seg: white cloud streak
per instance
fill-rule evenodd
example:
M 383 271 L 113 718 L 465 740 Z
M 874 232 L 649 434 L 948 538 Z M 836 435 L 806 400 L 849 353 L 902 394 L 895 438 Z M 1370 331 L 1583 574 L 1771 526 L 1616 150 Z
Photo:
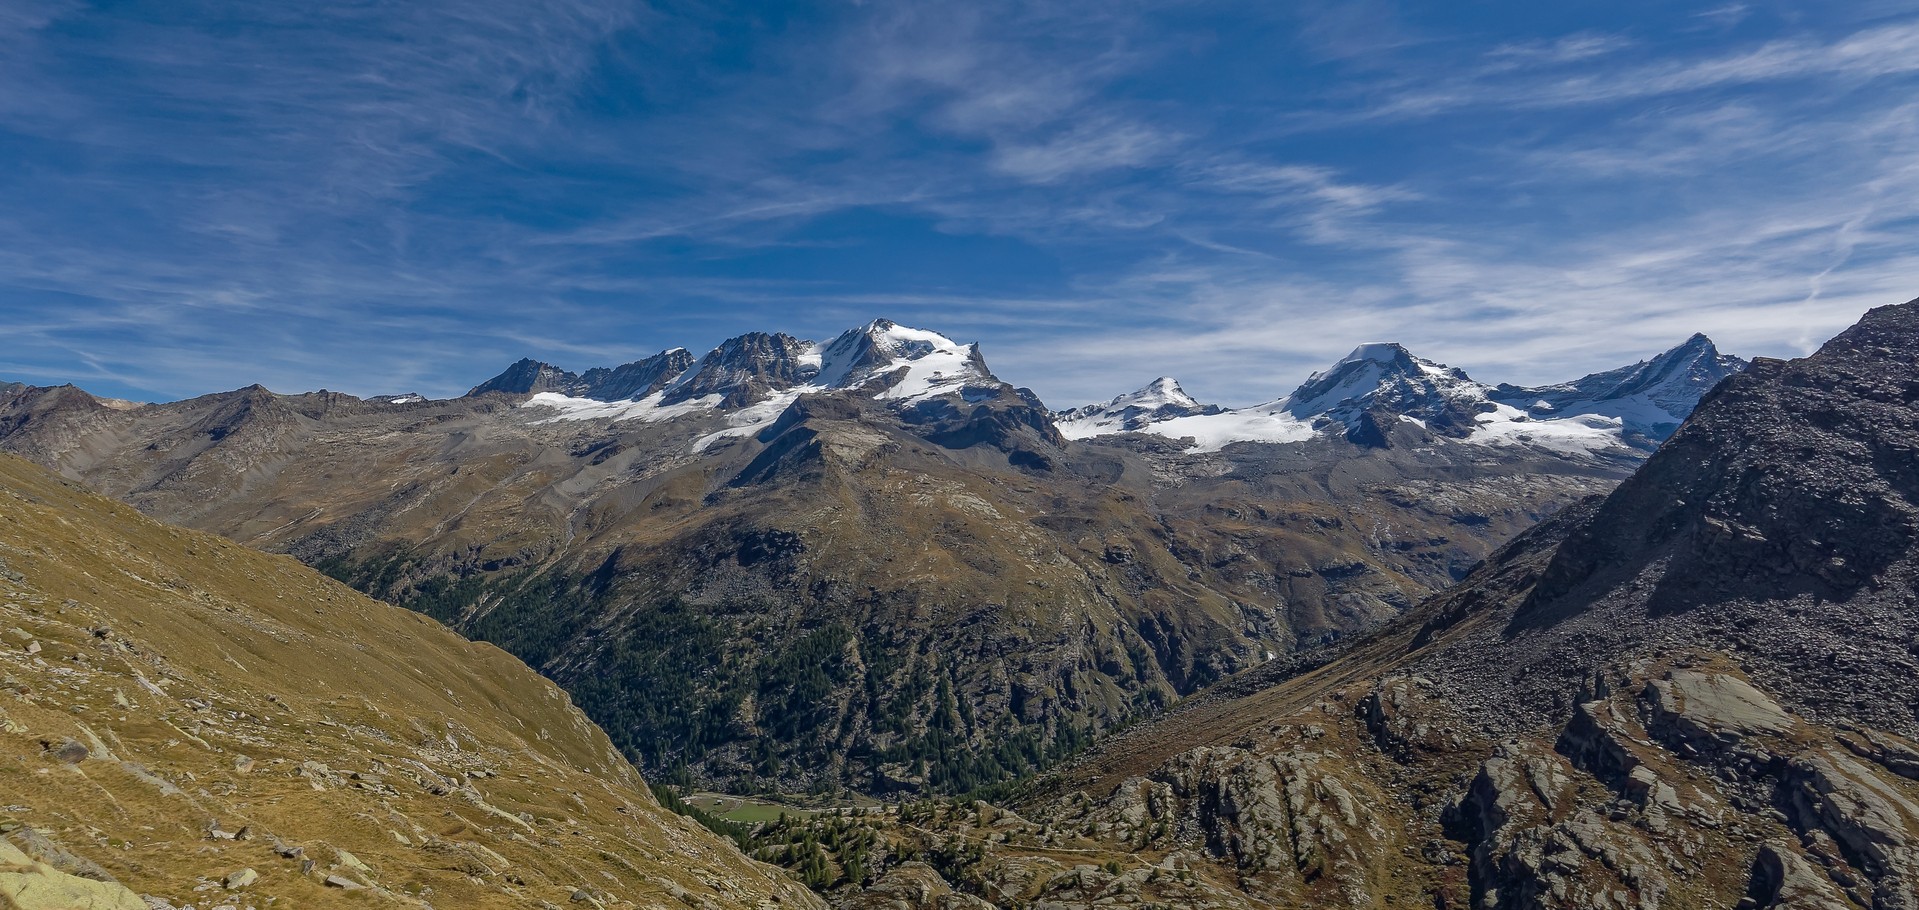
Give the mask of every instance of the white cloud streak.
M 1919 62 L 1919 23 L 1893 15 L 1840 34 L 1779 30 L 1768 39 L 1665 50 L 1656 35 L 1588 31 L 1477 44 L 1408 27 L 1382 3 L 1313 7 L 1289 28 L 1325 85 L 1277 100 L 1245 86 L 1178 94 L 1192 34 L 1165 28 L 1159 3 L 869 5 L 850 8 L 828 28 L 791 21 L 750 47 L 752 67 L 708 71 L 703 43 L 723 40 L 699 9 L 565 0 L 528 5 L 493 1 L 328 11 L 201 2 L 153 27 L 106 20 L 96 42 L 77 47 L 47 26 L 91 11 L 74 3 L 22 2 L 0 12 L 0 137 L 50 160 L 95 162 L 8 185 L 0 210 L 0 302 L 15 342 L 0 375 L 106 381 L 160 398 L 246 384 L 454 394 L 523 353 L 591 366 L 761 328 L 817 335 L 882 314 L 983 341 L 999 372 L 1063 405 L 1105 398 L 1163 372 L 1236 405 L 1276 396 L 1356 342 L 1391 337 L 1495 379 L 1547 381 L 1645 356 L 1703 329 L 1738 353 L 1797 354 L 1871 305 L 1912 297 L 1908 229 L 1919 214 L 1911 91 Z M 961 262 L 925 275 L 826 273 L 805 264 L 872 240 L 813 228 L 874 213 L 947 237 L 1044 261 L 1026 285 L 964 281 L 1000 264 Z M 1697 17 L 1716 27 L 1750 29 L 1758 14 L 1739 6 Z M 139 79 L 81 78 L 79 63 Z M 759 264 L 785 250 L 788 271 Z

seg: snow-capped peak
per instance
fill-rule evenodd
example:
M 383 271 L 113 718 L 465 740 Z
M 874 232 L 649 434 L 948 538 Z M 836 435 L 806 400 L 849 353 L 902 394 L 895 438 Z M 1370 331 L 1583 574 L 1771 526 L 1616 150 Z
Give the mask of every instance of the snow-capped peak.
M 958 391 L 970 384 L 996 381 L 987 370 L 976 344 L 962 345 L 938 333 L 900 325 L 881 318 L 865 326 L 846 331 L 829 343 L 812 345 L 801 357 L 818 371 L 805 385 L 819 390 L 881 386 L 875 397 L 891 399 L 916 399 Z
M 1415 356 L 1398 343 L 1373 342 L 1360 345 L 1331 368 L 1314 374 L 1279 405 L 1288 413 L 1299 419 L 1340 416 L 1382 404 L 1424 420 L 1426 411 L 1446 410 L 1458 399 L 1483 397 L 1485 386 L 1474 381 L 1462 371 Z
M 1387 363 L 1410 359 L 1412 356 L 1408 350 L 1398 343 L 1390 342 L 1367 342 L 1359 345 L 1339 361 L 1340 365 L 1364 361 Z
M 1177 439 L 1190 438 L 1198 450 L 1215 450 L 1234 442 L 1292 442 L 1335 431 L 1362 445 L 1388 445 L 1399 424 L 1415 425 L 1427 435 L 1486 445 L 1527 445 L 1572 453 L 1650 448 L 1669 435 L 1715 383 L 1746 366 L 1744 360 L 1719 353 L 1708 337 L 1696 334 L 1681 345 L 1646 361 L 1549 387 L 1490 386 L 1472 379 L 1463 371 L 1414 355 L 1399 343 L 1362 343 L 1326 370 L 1315 373 L 1288 397 L 1246 408 L 1201 414 L 1153 414 L 1149 408 L 1134 408 L 1126 420 L 1114 413 L 1154 388 L 1056 415 L 1063 434 L 1076 438 L 1138 430 Z
M 1710 338 L 1697 333 L 1683 343 L 1648 360 L 1563 383 L 1540 387 L 1498 386 L 1490 396 L 1499 403 L 1526 411 L 1537 419 L 1562 419 L 1584 415 L 1596 415 L 1618 420 L 1625 432 L 1653 440 L 1663 439 L 1676 428 L 1715 384 L 1748 366 L 1744 359 L 1720 353 Z
M 1176 379 L 1169 377 L 1160 377 L 1130 396 L 1134 403 L 1147 407 L 1175 406 L 1186 407 L 1200 407 L 1199 403 L 1184 391 Z M 1119 403 L 1122 399 L 1117 397 L 1113 403 Z
M 695 363 L 685 349 L 672 349 L 653 359 L 668 358 L 686 365 L 640 394 L 623 400 L 587 396 L 548 386 L 522 405 L 558 410 L 552 420 L 591 419 L 662 421 L 684 416 L 722 414 L 728 426 L 699 440 L 696 450 L 726 436 L 747 435 L 773 420 L 801 395 L 834 391 L 853 392 L 901 404 L 950 395 L 970 396 L 973 389 L 997 388 L 1000 384 L 985 365 L 977 344 L 960 344 L 940 334 L 881 319 L 843 333 L 824 343 L 806 341 L 783 334 L 751 333 L 726 340 Z M 527 361 L 532 367 L 516 365 L 523 373 L 542 365 Z
M 1202 404 L 1186 393 L 1176 379 L 1161 376 L 1137 391 L 1116 397 L 1104 403 L 1088 405 L 1056 413 L 1054 419 L 1056 426 L 1066 438 L 1084 438 L 1111 433 L 1142 430 L 1155 424 L 1182 417 L 1217 414 L 1224 410 L 1218 406 Z

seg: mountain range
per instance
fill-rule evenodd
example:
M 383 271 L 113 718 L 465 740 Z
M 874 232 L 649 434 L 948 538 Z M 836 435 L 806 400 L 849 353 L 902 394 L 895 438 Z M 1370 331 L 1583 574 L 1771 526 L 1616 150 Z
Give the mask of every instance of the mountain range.
M 1052 786 L 1102 795 L 1095 809 L 1069 799 L 1052 810 L 1123 836 L 1162 819 L 1201 854 L 1238 866 L 1246 892 L 1331 906 L 1369 906 L 1389 892 L 1412 904 L 1480 907 L 1912 907 L 1919 895 L 1919 773 L 1912 626 L 1919 581 L 1919 302 L 1879 309 L 1802 361 L 1762 360 L 1716 388 L 1678 432 L 1612 494 L 1570 507 L 1509 543 L 1462 582 L 1376 633 L 1305 665 L 1263 667 L 1106 744 Z M 1413 856 L 1397 869 L 1379 858 Z
M 1672 433 L 1706 391 L 1745 366 L 1744 360 L 1720 353 L 1705 335 L 1695 335 L 1684 343 L 1649 360 L 1554 385 L 1534 388 L 1477 383 L 1461 370 L 1415 356 L 1397 343 L 1362 344 L 1330 369 L 1315 374 L 1287 397 L 1237 410 L 1201 404 L 1183 391 L 1175 379 L 1160 378 L 1137 392 L 1055 414 L 1058 427 L 1069 438 L 1085 438 L 1121 432 L 1146 432 L 1188 442 L 1189 448 L 1215 450 L 1236 442 L 1295 442 L 1332 429 L 1363 445 L 1385 445 L 1394 420 L 1412 423 L 1433 434 L 1482 445 L 1524 444 L 1573 453 L 1633 449 L 1647 452 Z
M 582 706 L 506 654 L 344 589 L 296 563 L 154 521 L 2 455 L 0 736 L 11 797 L 0 818 L 0 898 L 23 907 L 172 907 L 220 892 L 231 903 L 596 906 L 1066 907 L 1897 908 L 1919 906 L 1919 680 L 1912 631 L 1919 588 L 1919 303 L 1881 308 L 1804 360 L 1736 362 L 1699 337 L 1644 363 L 1548 387 L 1489 386 L 1391 345 L 1366 345 L 1281 400 L 1241 411 L 1200 405 L 1169 379 L 1104 405 L 1056 414 L 988 372 L 978 349 L 881 321 L 822 344 L 752 335 L 696 361 L 683 351 L 580 375 L 526 361 L 455 401 L 242 391 L 152 406 L 16 384 L 0 390 L 0 443 L 158 513 L 275 547 L 528 658 Z M 627 759 L 670 781 L 885 795 L 892 807 L 787 815 L 733 830 L 746 855 L 661 807 Z M 1306 431 L 1247 439 L 1183 432 L 1196 419 L 1243 427 L 1283 417 Z M 1056 761 L 1063 765 L 991 800 L 899 801 L 1001 782 Z
M 1388 907 L 1829 910 L 1919 907 L 1919 638 L 1919 301 L 1875 310 L 1806 359 L 1758 361 L 1713 389 L 1669 440 L 1614 491 L 1567 506 L 1501 547 L 1464 579 L 1374 631 L 1260 666 L 1219 682 L 1154 719 L 1117 733 L 999 806 L 958 805 L 860 822 L 870 881 L 830 893 L 838 907 Z
M 71 387 L 0 389 L 0 445 L 164 519 L 300 558 L 359 588 L 506 648 L 562 684 L 648 773 L 732 788 L 853 789 L 872 794 L 963 791 L 1048 765 L 1105 731 L 1241 670 L 1374 627 L 1456 580 L 1506 538 L 1580 497 L 1610 489 L 1719 377 L 1741 365 L 1698 337 L 1648 362 L 1539 390 L 1485 385 L 1389 345 L 1368 345 L 1272 405 L 1234 411 L 1189 404 L 1174 382 L 1135 402 L 1129 432 L 1087 435 L 1089 408 L 1061 415 L 991 373 L 979 348 L 881 320 L 819 343 L 759 332 L 734 338 L 696 359 L 683 349 L 580 374 L 525 360 L 456 399 L 272 393 L 260 386 L 161 405 L 107 401 Z

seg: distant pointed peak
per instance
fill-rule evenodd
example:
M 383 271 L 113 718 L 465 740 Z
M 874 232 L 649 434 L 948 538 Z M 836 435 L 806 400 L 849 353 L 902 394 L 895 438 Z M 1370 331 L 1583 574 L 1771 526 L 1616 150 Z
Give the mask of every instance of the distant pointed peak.
M 1134 393 L 1118 397 L 1111 402 L 1112 406 L 1129 404 L 1151 408 L 1172 405 L 1191 407 L 1199 407 L 1199 402 L 1191 397 L 1174 377 L 1163 376 L 1155 379 Z
M 1717 354 L 1717 348 L 1712 339 L 1703 333 L 1694 333 L 1683 342 L 1671 349 L 1666 353 L 1692 353 Z
M 1457 408 L 1454 400 L 1483 395 L 1482 387 L 1463 371 L 1416 356 L 1397 342 L 1371 342 L 1362 344 L 1330 368 L 1312 375 L 1287 398 L 1273 404 L 1301 420 L 1356 412 L 1383 404 L 1402 414 L 1413 416 L 1452 414 Z
M 1056 425 L 1067 438 L 1085 438 L 1104 434 L 1147 430 L 1158 422 L 1186 417 L 1212 415 L 1224 412 L 1221 406 L 1201 403 L 1186 393 L 1175 378 L 1161 375 L 1136 391 L 1118 396 L 1104 403 L 1086 405 L 1053 414 Z
M 511 394 L 524 394 L 550 390 L 546 387 L 557 377 L 572 375 L 553 365 L 524 356 L 496 376 L 468 390 L 467 396 L 476 396 L 491 392 L 501 392 Z
M 1341 379 L 1375 371 L 1380 378 L 1396 375 L 1425 375 L 1469 381 L 1469 377 L 1461 370 L 1414 354 L 1405 345 L 1395 342 L 1366 342 L 1357 346 L 1348 354 L 1326 369 L 1315 373 L 1307 379 L 1306 386 L 1313 386 L 1329 380 Z

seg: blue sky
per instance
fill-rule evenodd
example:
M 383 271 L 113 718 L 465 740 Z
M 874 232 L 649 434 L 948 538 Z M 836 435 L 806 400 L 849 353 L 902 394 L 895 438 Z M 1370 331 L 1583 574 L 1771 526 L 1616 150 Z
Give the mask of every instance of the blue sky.
M 237 387 L 456 394 L 525 354 L 580 370 L 760 329 L 817 338 L 881 315 L 982 344 L 997 373 L 1062 407 L 1111 396 L 1171 373 L 1201 398 L 1237 405 L 1276 397 L 1362 340 L 1396 340 L 1490 381 L 1552 381 L 1642 358 L 1703 330 L 1740 354 L 1799 355 L 1873 306 L 1919 297 L 1919 3 L 1164 2 L 695 4 L 544 0 L 386 0 L 288 4 L 202 0 L 5 0 L 0 13 L 0 377 L 154 401 Z

